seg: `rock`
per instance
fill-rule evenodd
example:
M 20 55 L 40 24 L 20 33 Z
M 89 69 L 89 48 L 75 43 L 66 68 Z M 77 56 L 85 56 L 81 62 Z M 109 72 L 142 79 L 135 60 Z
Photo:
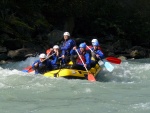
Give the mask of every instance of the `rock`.
M 9 39 L 5 41 L 3 45 L 8 49 L 11 50 L 15 50 L 23 47 L 23 42 L 22 44 L 21 40 L 11 39 Z
M 55 44 L 63 39 L 63 33 L 65 32 L 57 30 L 54 30 L 48 34 L 49 44 L 51 45 L 55 45 Z
M 8 59 L 7 53 L 1 53 L 0 56 L 0 60 L 4 60 Z
M 128 59 L 124 56 L 119 56 L 118 59 L 125 60 L 126 60 Z
M 14 50 L 10 50 L 7 55 L 9 57 L 14 60 L 23 60 L 30 56 L 35 56 L 33 55 L 37 53 L 33 50 L 28 48 L 21 48 L 23 49 Z
M 0 45 L 0 53 L 4 53 L 8 51 L 7 50 L 6 47 L 1 47 Z
M 137 57 L 139 54 L 138 50 L 135 50 L 131 51 L 130 55 L 132 56 L 130 57 Z
M 131 48 L 130 52 L 131 50 L 130 55 L 131 57 L 136 59 L 137 58 L 143 58 L 147 57 L 146 49 L 142 48 L 144 47 L 139 46 L 135 46 L 132 48 Z
M 87 40 L 82 38 L 76 38 L 75 41 L 76 41 L 76 45 L 79 46 L 80 43 L 86 42 L 87 43 Z M 88 45 L 89 44 L 87 44 L 87 45 Z
M 4 60 L 1 60 L 0 63 L 1 64 L 5 64 L 8 63 Z

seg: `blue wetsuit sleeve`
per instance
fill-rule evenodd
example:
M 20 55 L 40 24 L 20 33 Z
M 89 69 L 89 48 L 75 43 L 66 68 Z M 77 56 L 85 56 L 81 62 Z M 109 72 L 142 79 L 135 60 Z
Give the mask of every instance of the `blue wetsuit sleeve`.
M 55 59 L 51 60 L 51 64 L 53 65 L 56 64 L 58 57 L 57 56 L 53 57 Z
M 70 52 L 71 55 L 75 55 L 76 53 L 76 51 L 72 49 Z
M 91 60 L 90 55 L 91 54 L 87 53 L 85 55 L 86 62 L 84 62 L 88 65 L 86 66 L 90 66 Z
M 62 50 L 62 55 L 65 55 L 65 50 Z
M 96 54 L 98 54 L 102 60 L 104 57 L 104 55 L 102 51 L 98 50 L 97 50 Z
M 38 74 L 39 73 L 37 69 L 36 71 L 34 65 L 35 65 L 35 64 L 40 62 L 40 60 L 36 60 L 32 65 L 32 69 L 34 69 L 35 70 L 35 74 Z
M 75 46 L 73 44 L 73 40 L 71 39 L 69 39 L 66 43 L 64 47 L 61 47 L 61 50 L 65 50 L 72 49 L 71 47 Z
M 32 68 L 34 68 L 34 65 L 37 63 L 39 63 L 39 60 L 37 60 L 32 64 Z

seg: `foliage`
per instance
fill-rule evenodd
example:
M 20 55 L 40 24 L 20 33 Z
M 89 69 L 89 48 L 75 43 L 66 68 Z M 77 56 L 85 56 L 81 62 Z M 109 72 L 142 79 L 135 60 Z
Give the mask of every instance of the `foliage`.
M 62 30 L 65 23 L 69 17 L 73 17 L 75 21 L 75 26 L 73 30 L 74 37 L 76 34 L 88 36 L 88 35 L 100 37 L 105 37 L 108 35 L 112 35 L 117 41 L 119 38 L 123 38 L 129 40 L 134 44 L 138 44 L 144 42 L 150 41 L 149 31 L 150 33 L 150 1 L 148 0 L 91 0 L 57 0 L 59 1 L 53 0 L 0 0 L 0 33 L 2 34 L 6 33 L 13 38 L 19 38 L 25 40 L 32 40 L 40 34 L 44 35 L 53 30 L 53 28 Z

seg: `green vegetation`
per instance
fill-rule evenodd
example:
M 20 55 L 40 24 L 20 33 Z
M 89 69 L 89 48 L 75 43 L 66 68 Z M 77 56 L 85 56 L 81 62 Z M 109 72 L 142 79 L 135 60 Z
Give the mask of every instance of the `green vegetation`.
M 117 40 L 121 38 L 131 41 L 132 43 L 136 45 L 141 43 L 150 42 L 150 38 L 149 34 L 150 30 L 150 0 L 91 0 L 57 0 L 1 0 L 0 3 L 0 38 L 1 36 L 0 42 L 2 45 L 4 38 L 3 40 L 3 35 L 6 34 L 11 38 L 15 39 L 19 39 L 29 41 L 34 41 L 35 37 L 38 41 L 37 35 L 42 35 L 46 34 L 54 29 L 65 30 L 71 31 L 73 35 L 80 34 L 78 35 L 89 36 L 105 37 L 111 35 Z M 66 26 L 67 23 L 67 28 Z

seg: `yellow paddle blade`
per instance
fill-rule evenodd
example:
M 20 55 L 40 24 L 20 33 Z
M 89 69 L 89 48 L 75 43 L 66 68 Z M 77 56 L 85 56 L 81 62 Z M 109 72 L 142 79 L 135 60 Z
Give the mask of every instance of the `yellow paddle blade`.
M 91 60 L 95 61 L 95 58 L 93 57 L 91 57 Z
M 70 60 L 69 65 L 72 65 L 74 63 L 71 61 Z

